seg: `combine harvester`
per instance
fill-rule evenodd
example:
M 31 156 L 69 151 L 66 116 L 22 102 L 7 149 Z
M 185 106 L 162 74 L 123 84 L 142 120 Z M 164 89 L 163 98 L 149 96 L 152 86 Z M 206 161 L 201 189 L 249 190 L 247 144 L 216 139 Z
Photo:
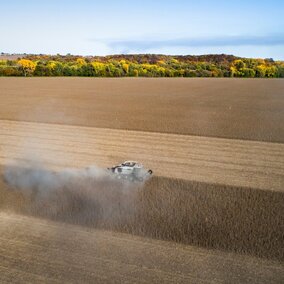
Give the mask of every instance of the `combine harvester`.
M 144 168 L 143 165 L 133 161 L 125 161 L 125 162 L 107 169 L 100 169 L 94 166 L 94 170 L 90 167 L 79 169 L 65 169 L 61 171 L 57 171 L 45 168 L 24 166 L 22 167 L 10 167 L 5 170 L 3 177 L 3 181 L 11 187 L 11 188 L 25 190 L 46 190 L 55 189 L 59 187 L 70 186 L 79 178 L 92 178 L 96 179 L 103 178 L 114 178 L 131 182 L 143 182 L 149 179 L 153 172 Z
M 107 169 L 117 178 L 135 182 L 135 181 L 142 182 L 147 180 L 152 174 L 152 170 L 146 170 L 143 166 L 143 165 L 138 163 L 134 161 L 125 161 L 125 162 Z

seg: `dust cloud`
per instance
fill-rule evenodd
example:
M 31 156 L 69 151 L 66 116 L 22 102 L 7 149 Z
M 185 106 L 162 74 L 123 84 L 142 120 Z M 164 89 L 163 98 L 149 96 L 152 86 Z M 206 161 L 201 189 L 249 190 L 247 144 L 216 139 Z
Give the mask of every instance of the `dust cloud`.
M 0 181 L 0 208 L 4 208 L 11 211 L 17 211 L 17 213 L 52 219 L 52 220 L 69 222 L 81 225 L 87 225 L 114 229 L 125 225 L 133 216 L 135 212 L 135 202 L 138 192 L 143 186 L 143 182 L 132 182 L 124 180 L 119 180 L 106 169 L 101 168 L 95 165 L 85 168 L 67 168 L 76 164 L 73 153 L 60 152 L 55 149 L 49 141 L 50 137 L 43 136 L 43 131 L 39 128 L 32 128 L 26 127 L 24 130 L 26 135 L 18 141 L 18 147 L 15 151 L 15 155 L 18 158 L 10 164 L 6 164 L 2 170 L 2 177 Z M 89 138 L 87 129 L 77 139 L 84 141 Z M 92 145 L 92 152 L 99 153 L 99 149 Z M 1 187 L 1 180 L 5 182 Z
M 10 190 L 20 194 L 22 196 L 20 208 L 23 213 L 41 217 L 47 217 L 51 219 L 69 222 L 81 225 L 90 225 L 98 227 L 109 228 L 115 229 L 130 222 L 132 217 L 135 213 L 135 202 L 139 189 L 143 188 L 143 183 L 137 183 L 124 180 L 118 180 L 114 175 L 110 174 L 107 170 L 94 166 L 82 169 L 66 169 L 59 171 L 53 171 L 36 162 L 6 166 L 3 173 L 4 181 Z

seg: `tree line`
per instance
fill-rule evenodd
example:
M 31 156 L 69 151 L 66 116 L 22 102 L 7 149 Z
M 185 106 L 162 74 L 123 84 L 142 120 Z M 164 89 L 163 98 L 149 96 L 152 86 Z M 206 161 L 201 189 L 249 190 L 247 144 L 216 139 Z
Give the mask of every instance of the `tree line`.
M 241 77 L 252 78 L 256 77 L 263 78 L 284 78 L 284 62 L 271 59 L 262 59 L 242 58 L 224 54 L 218 55 L 186 56 L 173 56 L 146 54 L 138 55 L 118 55 L 101 57 L 97 56 L 86 56 L 88 57 L 74 56 L 69 54 L 64 56 L 60 55 L 26 55 L 16 60 L 0 59 L 0 76 L 74 76 L 97 77 Z

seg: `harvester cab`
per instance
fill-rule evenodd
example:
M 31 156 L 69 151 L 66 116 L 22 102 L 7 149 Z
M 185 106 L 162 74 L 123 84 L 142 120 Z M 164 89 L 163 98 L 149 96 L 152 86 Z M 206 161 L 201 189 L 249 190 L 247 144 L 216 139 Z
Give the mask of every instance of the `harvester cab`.
M 147 180 L 152 174 L 152 170 L 147 170 L 142 166 L 144 165 L 137 163 L 139 162 L 131 161 L 126 161 L 118 165 L 112 167 L 107 169 L 119 179 L 122 179 L 132 181 L 137 181 L 142 182 Z

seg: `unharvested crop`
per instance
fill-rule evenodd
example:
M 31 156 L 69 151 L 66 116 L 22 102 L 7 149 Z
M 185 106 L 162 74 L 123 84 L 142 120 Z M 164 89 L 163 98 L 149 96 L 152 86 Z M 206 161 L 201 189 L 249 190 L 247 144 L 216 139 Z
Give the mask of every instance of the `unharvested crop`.
M 262 283 L 277 284 L 282 282 L 284 275 L 284 268 L 280 262 L 243 255 L 236 254 L 215 250 L 211 250 L 190 246 L 145 238 L 119 233 L 54 222 L 44 219 L 0 212 L 0 234 L 1 238 L 0 247 L 1 252 L 0 283 L 15 283 L 19 278 L 19 282 L 36 283 L 119 283 L 194 283 L 198 284 L 211 283 L 230 283 L 257 284 Z
M 46 169 L 40 171 L 36 168 L 23 169 L 19 168 L 7 168 L 6 173 L 7 188 L 0 191 L 0 210 L 11 210 L 15 212 L 85 226 L 112 230 L 199 246 L 243 253 L 280 260 L 284 261 L 283 240 L 283 233 L 280 228 L 284 226 L 283 216 L 284 212 L 283 193 L 246 188 L 241 188 L 154 177 L 143 186 L 111 179 L 107 176 L 99 177 L 82 173 L 78 177 L 75 172 L 66 177 L 64 173 L 59 173 L 57 178 L 48 179 L 54 174 Z

